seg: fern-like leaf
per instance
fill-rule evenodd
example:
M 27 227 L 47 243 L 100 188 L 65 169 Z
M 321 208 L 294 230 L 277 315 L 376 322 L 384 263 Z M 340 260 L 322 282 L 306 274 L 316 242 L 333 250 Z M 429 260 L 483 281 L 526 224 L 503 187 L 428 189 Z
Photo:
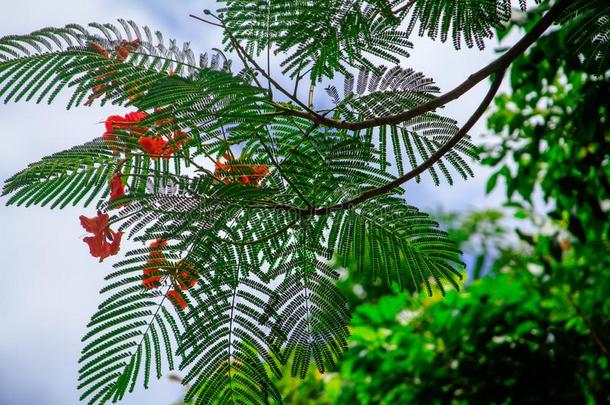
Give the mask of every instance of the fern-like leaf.
M 586 0 L 576 0 L 571 2 L 567 9 L 562 17 L 562 22 L 567 25 L 567 39 L 576 52 L 582 55 L 586 66 L 595 74 L 602 75 L 610 69 L 610 3 L 606 1 Z
M 439 90 L 432 80 L 412 70 L 396 66 L 390 69 L 382 67 L 373 71 L 360 69 L 355 84 L 353 76 L 349 75 L 344 78 L 344 94 L 342 99 L 336 87 L 330 86 L 326 91 L 337 105 L 333 110 L 335 118 L 348 120 L 367 119 L 394 114 L 414 108 L 432 99 Z M 424 161 L 459 131 L 455 121 L 433 113 L 427 113 L 397 125 L 383 126 L 363 131 L 366 142 L 378 145 L 380 156 L 380 169 L 385 170 L 388 165 L 395 163 L 399 175 L 403 175 L 408 164 L 412 169 L 418 165 L 418 158 Z M 462 178 L 467 179 L 474 174 L 465 159 L 477 159 L 476 147 L 469 141 L 469 137 L 464 137 L 457 145 L 428 170 L 437 186 L 440 182 L 438 169 L 449 184 L 453 184 L 453 179 L 447 165 L 451 166 Z M 420 175 L 415 180 L 420 181 Z
M 334 214 L 327 242 L 330 249 L 336 248 L 337 253 L 345 260 L 353 261 L 358 272 L 370 272 L 366 276 L 374 280 L 380 278 L 388 284 L 395 282 L 403 289 L 411 287 L 417 290 L 422 286 L 432 295 L 431 283 L 435 284 L 444 293 L 443 279 L 459 290 L 459 285 L 456 279 L 461 279 L 460 269 L 463 265 L 460 259 L 460 252 L 458 248 L 428 215 L 419 211 L 415 208 L 407 205 L 399 198 L 383 196 L 368 201 L 360 206 Z M 365 266 L 365 258 L 369 259 Z
M 161 286 L 160 291 L 148 289 L 143 286 L 143 270 L 151 265 L 146 266 L 149 250 L 143 249 L 128 253 L 129 259 L 116 265 L 120 270 L 110 274 L 105 279 L 111 282 L 101 292 L 112 294 L 101 304 L 88 325 L 89 331 L 82 339 L 86 343 L 79 361 L 82 365 L 79 371 L 79 388 L 83 391 L 80 400 L 87 399 L 89 404 L 103 404 L 109 401 L 115 402 L 123 397 L 127 391 L 132 392 L 141 377 L 143 386 L 147 388 L 152 375 L 160 378 L 166 365 L 169 370 L 174 370 L 174 357 L 184 321 L 169 302 L 164 293 L 170 286 Z
M 271 381 L 268 372 L 277 376 L 281 375 L 279 367 L 279 351 L 267 339 L 265 329 L 260 321 L 267 301 L 272 292 L 269 287 L 260 282 L 261 273 L 250 265 L 245 266 L 237 261 L 243 255 L 232 249 L 222 249 L 227 255 L 217 252 L 215 271 L 224 275 L 221 279 L 208 277 L 209 282 L 202 283 L 193 294 L 198 306 L 188 316 L 188 328 L 182 339 L 180 352 L 185 354 L 181 369 L 189 368 L 183 382 L 191 385 L 185 399 L 196 404 L 267 404 L 271 398 L 277 403 L 281 403 L 281 396 Z M 226 257 L 226 263 L 219 263 L 218 256 Z
M 502 28 L 502 24 L 510 19 L 513 0 L 416 0 L 407 2 L 402 12 L 405 16 L 410 15 L 407 32 L 410 34 L 417 29 L 418 34 L 422 36 L 426 35 L 435 40 L 440 37 L 441 41 L 445 43 L 451 34 L 453 43 L 456 49 L 461 49 L 463 40 L 469 48 L 475 45 L 481 50 L 485 47 L 485 39 L 492 38 L 494 28 Z M 519 6 L 523 11 L 526 6 L 526 1 L 519 0 Z M 538 4 L 540 0 L 535 0 Z
M 271 327 L 270 338 L 281 348 L 284 362 L 291 362 L 291 373 L 293 377 L 298 376 L 304 379 L 312 360 L 321 373 L 334 369 L 347 347 L 348 332 L 347 325 L 351 317 L 345 298 L 335 284 L 338 274 L 323 261 L 331 259 L 331 251 L 315 245 L 315 241 L 308 224 L 303 223 L 295 232 L 293 242 L 276 253 L 284 258 L 284 264 L 275 268 L 269 275 L 273 278 L 282 280 L 276 289 L 276 293 L 268 305 L 265 316 Z

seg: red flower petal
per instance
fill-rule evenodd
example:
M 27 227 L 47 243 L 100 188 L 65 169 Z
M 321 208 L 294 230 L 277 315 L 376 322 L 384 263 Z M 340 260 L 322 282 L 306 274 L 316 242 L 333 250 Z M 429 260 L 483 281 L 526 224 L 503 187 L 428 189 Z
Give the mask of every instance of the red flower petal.
M 91 49 L 100 54 L 105 58 L 107 59 L 109 58 L 109 54 L 107 50 L 100 45 L 96 43 L 91 43 L 89 44 Z
M 151 249 L 150 254 L 151 257 L 162 257 L 163 253 L 162 254 L 162 249 L 156 249 L 159 247 L 167 247 L 167 240 L 161 239 L 159 238 L 155 240 L 157 241 L 152 242 L 149 247 Z
M 110 183 L 110 187 L 111 191 L 110 196 L 110 200 L 111 202 L 115 200 L 124 196 L 125 196 L 125 190 L 123 182 L 120 174 L 116 173 L 113 177 Z
M 142 283 L 143 286 L 148 289 L 151 289 L 160 287 L 161 283 L 162 276 L 158 275 L 159 273 L 159 268 L 145 268 L 143 271 L 143 275 L 144 277 Z
M 161 138 L 145 137 L 140 137 L 139 142 L 142 149 L 150 155 L 153 160 L 157 159 L 159 156 L 163 155 L 167 142 Z
M 101 214 L 96 217 L 90 218 L 83 216 L 79 216 L 81 224 L 86 231 L 92 233 L 93 236 L 86 237 L 82 240 L 89 245 L 90 253 L 93 257 L 99 257 L 101 262 L 106 258 L 110 256 L 115 255 L 119 252 L 123 232 L 115 232 L 108 227 L 109 214 Z
M 126 60 L 129 55 L 129 49 L 126 48 L 128 47 L 122 46 L 117 46 L 116 49 L 116 56 L 119 61 L 123 61 Z
M 176 263 L 176 273 L 174 280 L 178 286 L 182 290 L 187 290 L 195 286 L 197 282 L 197 271 L 195 267 L 192 263 L 188 263 L 183 260 L 181 260 Z
M 91 256 L 100 258 L 100 262 L 102 262 L 105 255 L 105 239 L 99 235 L 90 237 L 86 237 L 82 240 L 88 244 Z
M 113 131 L 113 130 L 121 124 L 125 122 L 125 121 L 124 117 L 117 115 L 112 115 L 107 118 L 105 122 L 106 131 L 109 132 Z
M 79 218 L 81 224 L 86 231 L 92 233 L 96 235 L 101 234 L 103 235 L 108 225 L 109 218 L 108 214 L 101 214 L 95 217 L 89 218 L 82 215 Z
M 125 115 L 125 120 L 129 122 L 136 123 L 140 122 L 142 119 L 146 118 L 148 114 L 146 112 L 136 111 L 135 112 L 131 112 Z
M 112 241 L 111 242 L 108 246 L 108 256 L 112 255 L 116 255 L 119 251 L 120 249 L 120 245 L 123 233 L 124 232 L 115 232 L 109 229 L 107 229 L 108 233 L 107 234 L 107 238 L 111 236 Z
M 186 302 L 185 300 L 179 291 L 175 290 L 171 290 L 166 294 L 167 296 L 174 305 L 175 306 L 180 310 L 184 310 L 186 307 Z

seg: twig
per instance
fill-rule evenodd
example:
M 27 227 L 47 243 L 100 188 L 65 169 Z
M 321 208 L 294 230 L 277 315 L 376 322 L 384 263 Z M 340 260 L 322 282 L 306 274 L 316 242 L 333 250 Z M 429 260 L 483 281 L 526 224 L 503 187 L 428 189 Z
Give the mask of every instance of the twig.
M 282 93 L 310 114 L 318 115 L 306 105 L 284 88 L 278 83 L 269 75 L 267 73 L 241 46 L 229 30 L 224 30 L 235 48 L 241 50 L 244 56 L 251 65 L 265 77 L 268 81 Z
M 193 18 L 208 24 L 219 27 L 225 29 L 227 28 L 222 24 L 216 23 L 202 18 L 192 14 L 188 15 Z

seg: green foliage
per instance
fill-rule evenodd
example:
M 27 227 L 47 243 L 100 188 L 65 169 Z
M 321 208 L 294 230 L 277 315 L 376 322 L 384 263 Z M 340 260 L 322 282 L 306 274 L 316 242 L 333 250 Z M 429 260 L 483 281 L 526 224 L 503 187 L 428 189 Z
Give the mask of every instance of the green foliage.
M 86 344 L 79 362 L 83 365 L 79 371 L 79 389 L 83 390 L 81 399 L 88 399 L 90 403 L 104 403 L 110 400 L 114 402 L 123 398 L 127 390 L 132 393 L 140 377 L 144 387 L 148 387 L 153 371 L 157 379 L 161 377 L 165 364 L 169 370 L 174 370 L 174 354 L 176 350 L 175 336 L 179 336 L 183 320 L 179 314 L 164 307 L 165 295 L 158 292 L 142 288 L 142 270 L 145 266 L 148 250 L 131 253 L 132 257 L 116 266 L 121 269 L 105 277 L 111 283 L 100 292 L 112 294 L 99 306 L 88 325 L 89 331 L 82 339 Z M 136 253 L 141 255 L 133 257 Z
M 598 75 L 603 75 L 610 67 L 610 41 L 608 41 L 610 34 L 610 4 L 603 1 L 581 0 L 576 0 L 571 3 L 564 16 L 564 22 L 568 24 L 567 39 L 571 47 L 581 54 L 584 60 L 587 70 Z
M 208 68 L 207 55 L 202 55 L 197 66 L 193 52 L 186 43 L 181 50 L 172 39 L 167 47 L 161 33 L 155 32 L 156 40 L 148 27 L 139 28 L 133 21 L 118 20 L 124 32 L 112 24 L 90 24 L 92 31 L 78 25 L 69 25 L 64 28 L 48 28 L 25 35 L 0 38 L 0 96 L 6 103 L 10 101 L 31 101 L 37 96 L 36 102 L 40 103 L 46 98 L 50 104 L 67 86 L 75 89 L 68 107 L 80 105 L 93 87 L 101 85 L 111 79 L 116 82 L 102 101 L 112 99 L 116 104 L 123 105 L 130 103 L 125 90 L 137 88 L 139 92 L 144 92 L 158 80 L 166 75 L 159 72 L 173 71 L 177 74 L 191 75 L 201 69 Z M 123 41 L 132 41 L 136 38 L 143 42 L 137 51 L 131 52 L 126 63 L 120 63 L 110 58 L 106 58 L 91 46 L 96 44 L 110 52 Z M 217 54 L 211 61 L 210 69 L 219 69 L 219 58 Z M 225 61 L 223 69 L 229 68 Z
M 52 202 L 51 208 L 63 208 L 70 204 L 76 205 L 89 195 L 84 202 L 84 206 L 88 205 L 107 187 L 108 181 L 116 166 L 115 158 L 112 153 L 100 139 L 47 157 L 6 180 L 2 195 L 13 194 L 7 201 L 7 205 L 13 204 L 29 206 L 33 204 L 44 206 Z
M 231 49 L 231 37 L 244 42 L 247 51 L 257 55 L 269 48 L 277 55 L 288 55 L 282 62 L 283 73 L 288 73 L 291 78 L 308 73 L 312 84 L 325 77 L 333 77 L 336 71 L 346 72 L 349 67 L 362 67 L 375 68 L 370 57 L 375 56 L 396 64 L 400 62 L 399 57 L 409 57 L 408 49 L 413 45 L 407 40 L 407 34 L 399 29 L 400 20 L 390 15 L 389 6 L 397 1 L 362 1 L 330 0 L 307 2 L 290 0 L 281 2 L 241 0 L 226 0 L 224 8 L 218 10 L 220 19 L 226 26 L 225 42 Z
M 417 27 L 419 36 L 426 35 L 434 40 L 440 36 L 441 41 L 445 42 L 451 32 L 454 48 L 461 49 L 462 39 L 470 49 L 475 45 L 480 49 L 485 48 L 484 39 L 493 37 L 493 29 L 499 28 L 511 18 L 511 8 L 513 1 L 509 0 L 470 0 L 466 1 L 454 0 L 442 0 L 436 1 L 417 0 L 409 1 L 404 12 L 409 13 L 412 9 L 411 17 L 407 31 L 410 35 Z M 521 11 L 526 9 L 526 0 L 518 0 Z M 536 0 L 537 4 L 541 0 Z
M 271 330 L 270 339 L 283 349 L 283 362 L 292 362 L 291 375 L 304 378 L 312 359 L 320 372 L 334 368 L 347 346 L 348 331 L 347 326 L 350 316 L 344 297 L 334 284 L 338 276 L 321 258 L 330 259 L 332 251 L 319 246 L 311 246 L 309 230 L 305 224 L 296 233 L 294 242 L 278 252 L 285 264 L 275 270 L 276 274 L 269 275 L 277 277 L 277 273 L 286 273 L 269 305 L 275 315 L 268 320 Z
M 344 80 L 344 97 L 341 101 L 337 87 L 329 86 L 326 90 L 336 105 L 333 109 L 333 118 L 347 120 L 366 119 L 394 114 L 416 107 L 434 98 L 433 94 L 438 93 L 439 89 L 435 86 L 433 80 L 412 70 L 396 66 L 390 69 L 379 67 L 378 72 L 361 69 L 358 74 L 354 92 L 354 75 L 347 75 Z M 394 162 L 399 175 L 404 175 L 407 161 L 413 170 L 418 165 L 418 157 L 425 160 L 454 135 L 458 132 L 457 121 L 431 113 L 427 113 L 395 125 L 381 126 L 364 131 L 365 142 L 372 143 L 378 146 L 380 153 L 380 167 L 383 171 Z M 437 167 L 441 172 L 451 186 L 453 181 L 446 162 L 466 180 L 474 175 L 464 157 L 477 159 L 476 147 L 466 137 L 459 141 L 454 150 L 449 152 L 433 166 L 427 169 L 436 185 L 440 184 Z M 419 174 L 415 180 L 420 181 Z
M 489 126 L 493 130 L 504 135 L 504 143 L 487 149 L 484 164 L 500 166 L 487 183 L 492 190 L 499 178 L 506 182 L 508 198 L 518 205 L 531 204 L 538 186 L 541 190 L 546 201 L 555 201 L 556 207 L 549 215 L 553 219 L 564 222 L 572 234 L 582 242 L 599 242 L 598 236 L 607 233 L 608 214 L 603 205 L 610 195 L 610 169 L 607 164 L 610 148 L 608 137 L 609 123 L 607 119 L 608 109 L 606 101 L 610 96 L 610 87 L 607 80 L 584 74 L 590 67 L 570 55 L 570 50 L 561 41 L 562 32 L 555 32 L 542 38 L 539 44 L 517 62 L 511 76 L 513 90 L 510 95 L 502 95 L 496 99 L 497 111 L 490 117 Z M 528 108 L 533 90 L 537 95 L 538 105 L 534 108 Z M 507 160 L 517 164 L 516 170 L 511 170 Z
M 279 364 L 281 354 L 277 346 L 268 341 L 267 332 L 260 321 L 261 317 L 269 311 L 265 309 L 267 299 L 273 295 L 273 291 L 263 283 L 252 278 L 253 273 L 260 278 L 265 276 L 255 267 L 250 273 L 232 263 L 228 256 L 227 271 L 235 271 L 231 278 L 225 277 L 225 284 L 219 286 L 215 281 L 201 287 L 194 295 L 197 309 L 189 313 L 188 317 L 190 326 L 181 341 L 180 353 L 184 353 L 184 360 L 181 368 L 192 366 L 182 382 L 186 384 L 193 383 L 184 401 L 198 404 L 221 403 L 242 403 L 263 404 L 268 402 L 269 397 L 281 403 L 281 396 L 269 378 L 265 364 L 274 375 L 280 375 Z
M 357 208 L 340 212 L 334 215 L 332 226 L 328 237 L 330 246 L 336 243 L 338 254 L 342 256 L 345 262 L 351 258 L 356 262 L 355 271 L 360 272 L 367 272 L 372 279 L 380 278 L 389 285 L 395 282 L 403 289 L 410 287 L 417 289 L 424 285 L 430 295 L 432 294 L 431 279 L 444 294 L 443 280 L 449 281 L 455 288 L 460 289 L 455 279 L 461 277 L 457 269 L 463 264 L 459 260 L 459 251 L 443 232 L 437 229 L 438 224 L 428 218 L 428 214 L 420 213 L 416 208 L 407 206 L 400 199 L 389 197 L 380 197 L 366 202 Z M 365 268 L 365 257 L 369 258 L 369 267 Z
M 547 291 L 549 284 L 541 281 L 521 267 L 509 272 L 477 281 L 467 287 L 467 294 L 449 293 L 444 301 L 436 301 L 421 297 L 413 299 L 403 295 L 381 297 L 377 303 L 361 305 L 354 313 L 351 343 L 339 372 L 320 378 L 317 394 L 319 403 L 347 404 L 352 403 L 372 404 L 409 403 L 544 403 L 603 403 L 608 400 L 607 385 L 610 381 L 607 360 L 595 345 L 586 327 L 566 296 L 572 293 L 567 286 L 556 286 Z M 607 322 L 595 323 L 602 336 L 609 326 Z M 596 294 L 600 298 L 609 292 L 601 285 Z M 291 403 L 304 403 L 310 397 L 304 396 Z M 306 383 L 311 384 L 317 379 L 312 374 Z
M 509 18 L 511 1 L 385 1 L 257 2 L 227 0 L 209 22 L 224 29 L 225 48 L 240 57 L 243 67 L 237 74 L 223 53 L 197 58 L 191 50 L 131 22 L 49 28 L 26 35 L 0 38 L 0 100 L 53 102 L 63 90 L 71 90 L 67 108 L 109 103 L 146 112 L 137 123 L 107 122 L 112 131 L 86 144 L 44 158 L 6 181 L 3 192 L 10 204 L 61 207 L 82 202 L 110 215 L 110 226 L 145 245 L 156 240 L 161 246 L 131 250 L 107 277 L 106 298 L 92 318 L 84 342 L 79 388 L 90 404 L 119 400 L 136 386 L 175 368 L 186 374 L 187 403 L 280 403 L 283 374 L 305 377 L 357 364 L 348 343 L 352 296 L 345 296 L 339 274 L 328 264 L 336 258 L 381 290 L 440 292 L 460 288 L 463 267 L 460 250 L 435 221 L 400 198 L 402 187 L 385 188 L 408 170 L 426 169 L 438 185 L 441 175 L 452 185 L 451 169 L 465 179 L 473 175 L 466 160 L 476 157 L 475 147 L 465 136 L 440 159 L 431 158 L 460 133 L 455 121 L 425 107 L 439 92 L 430 78 L 398 65 L 411 47 L 407 34 L 419 27 L 419 32 L 445 41 L 451 32 L 454 43 L 483 46 L 483 39 Z M 596 117 L 606 115 L 607 83 L 600 79 L 579 82 L 583 66 L 578 58 L 553 53 L 565 50 L 564 36 L 579 43 L 576 50 L 603 74 L 607 58 L 604 20 L 608 7 L 580 0 L 563 15 L 564 28 L 549 37 L 516 65 L 527 74 L 511 74 L 520 113 L 509 112 L 507 100 L 501 97 L 491 125 L 516 137 L 535 137 L 540 145 L 541 133 L 556 131 L 553 146 L 538 152 L 531 141 L 510 146 L 522 169 L 525 156 L 544 157 L 552 164 L 542 185 L 546 196 L 557 201 L 556 216 L 578 240 L 573 255 L 608 246 L 594 220 L 608 218 L 600 202 L 587 192 L 589 184 L 607 191 L 605 124 L 595 127 Z M 444 394 L 454 389 L 455 376 L 446 370 L 449 351 L 437 355 L 402 352 L 417 377 L 429 367 L 449 379 L 403 392 L 400 383 L 387 396 L 393 400 L 425 398 L 441 386 Z M 481 319 L 512 331 L 497 312 L 479 309 L 452 292 L 448 302 L 436 304 L 431 319 L 423 317 L 417 322 L 435 333 L 457 324 L 448 308 L 459 308 L 473 317 L 463 319 L 466 330 Z M 508 285 L 504 290 L 486 279 L 471 287 L 476 299 L 498 299 L 514 303 L 515 318 L 531 318 L 523 278 L 502 275 L 493 282 Z M 582 270 L 583 264 L 556 254 L 557 236 L 537 238 L 523 234 L 548 272 L 558 265 Z M 319 120 L 330 116 L 334 122 L 373 120 L 412 109 L 426 111 L 404 122 L 354 131 Z M 338 75 L 344 76 L 344 98 L 333 85 L 327 89 L 336 106 L 329 110 L 315 108 L 312 96 L 320 82 Z M 255 60 L 265 53 L 282 57 L 283 73 L 293 80 L 294 90 L 285 90 Z M 371 310 L 361 309 L 354 322 L 358 335 L 353 344 L 368 343 L 360 334 L 386 339 Z M 491 191 L 501 175 L 509 182 L 509 192 L 529 196 L 535 182 L 522 173 L 513 179 L 507 165 L 488 183 Z M 531 92 L 538 89 L 555 105 L 526 117 Z M 378 401 L 382 390 L 358 383 L 357 394 L 346 390 L 344 398 Z M 406 339 L 397 343 L 437 343 L 412 336 L 412 328 L 394 325 Z M 307 103 L 298 99 L 300 81 L 308 76 L 311 96 Z M 109 202 L 106 195 L 117 182 L 127 187 L 127 194 Z M 566 198 L 551 187 L 554 183 L 570 185 L 577 193 Z M 571 91 L 583 94 L 569 98 L 557 72 L 565 72 Z M 565 285 L 585 285 L 593 279 L 564 277 Z M 564 146 L 577 129 L 586 132 L 572 148 Z M 495 164 L 510 154 L 507 147 L 485 161 Z M 444 345 L 461 351 L 458 330 Z M 397 305 L 387 298 L 381 305 L 390 316 Z M 376 57 L 398 66 L 388 69 L 377 66 Z M 529 347 L 538 348 L 544 343 L 537 334 Z M 115 234 L 103 228 L 96 237 L 107 238 Z M 578 160 L 568 174 L 558 168 Z M 580 115 L 574 123 L 566 118 L 569 111 Z M 380 359 L 384 371 L 392 355 Z M 546 301 L 532 296 L 533 306 Z M 548 128 L 535 122 L 540 114 Z M 346 349 L 350 360 L 340 365 Z M 473 333 L 473 341 L 489 335 Z M 537 69 L 540 54 L 546 61 Z M 522 293 L 509 291 L 516 284 Z

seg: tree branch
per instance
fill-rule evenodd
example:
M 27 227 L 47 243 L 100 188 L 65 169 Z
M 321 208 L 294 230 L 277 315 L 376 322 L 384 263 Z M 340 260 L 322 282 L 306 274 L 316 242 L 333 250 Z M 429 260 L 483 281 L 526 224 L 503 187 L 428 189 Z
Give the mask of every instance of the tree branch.
M 505 53 L 498 58 L 470 76 L 462 83 L 447 93 L 437 98 L 410 110 L 394 115 L 374 118 L 362 121 L 342 121 L 331 119 L 312 110 L 283 88 L 261 68 L 251 56 L 244 52 L 244 57 L 275 87 L 307 111 L 294 110 L 273 102 L 270 105 L 289 116 L 295 116 L 305 118 L 317 125 L 322 125 L 339 129 L 358 130 L 385 125 L 395 125 L 436 109 L 460 97 L 486 78 L 495 75 L 493 82 L 485 97 L 473 114 L 459 131 L 428 158 L 418 166 L 406 174 L 383 186 L 370 190 L 351 200 L 331 206 L 318 208 L 314 206 L 303 208 L 279 204 L 272 208 L 276 209 L 295 212 L 301 216 L 316 215 L 324 215 L 337 211 L 351 208 L 367 200 L 388 192 L 417 176 L 430 168 L 463 139 L 481 117 L 493 100 L 500 86 L 505 72 L 514 60 L 528 49 L 553 23 L 569 5 L 570 0 L 558 0 L 527 34 Z M 227 34 L 237 50 L 243 50 L 231 33 L 226 29 Z
M 489 90 L 477 109 L 461 129 L 448 141 L 444 144 L 426 160 L 409 172 L 402 176 L 383 186 L 370 190 L 351 200 L 338 204 L 332 206 L 319 208 L 301 209 L 296 210 L 299 214 L 304 216 L 313 215 L 326 215 L 332 212 L 338 211 L 346 209 L 350 209 L 367 200 L 386 193 L 421 174 L 432 166 L 457 144 L 465 136 L 484 113 L 493 100 L 502 82 L 504 71 L 497 73 Z M 282 205 L 277 205 L 275 209 L 295 211 L 295 207 Z
M 365 192 L 355 199 L 329 207 L 321 208 L 311 211 L 310 214 L 317 215 L 324 215 L 331 212 L 350 208 L 376 196 L 386 193 L 406 182 L 414 178 L 428 169 L 438 161 L 460 141 L 464 138 L 484 113 L 493 100 L 502 82 L 504 71 L 496 73 L 496 74 L 493 82 L 485 97 L 473 114 L 461 129 L 448 141 L 444 144 L 425 161 L 409 172 L 389 183 L 383 186 Z
M 202 22 L 215 26 L 225 29 L 226 27 L 222 24 L 216 23 L 202 18 L 192 14 L 189 15 L 189 16 Z
M 355 131 L 385 125 L 395 125 L 434 110 L 460 97 L 486 78 L 495 73 L 505 70 L 513 61 L 530 47 L 553 23 L 569 5 L 570 0 L 559 0 L 522 39 L 501 56 L 486 66 L 471 75 L 463 82 L 452 90 L 435 99 L 414 108 L 398 114 L 373 118 L 362 121 L 342 121 L 325 117 L 315 112 L 296 110 L 282 106 L 275 105 L 273 106 L 287 115 L 297 116 L 328 127 Z

